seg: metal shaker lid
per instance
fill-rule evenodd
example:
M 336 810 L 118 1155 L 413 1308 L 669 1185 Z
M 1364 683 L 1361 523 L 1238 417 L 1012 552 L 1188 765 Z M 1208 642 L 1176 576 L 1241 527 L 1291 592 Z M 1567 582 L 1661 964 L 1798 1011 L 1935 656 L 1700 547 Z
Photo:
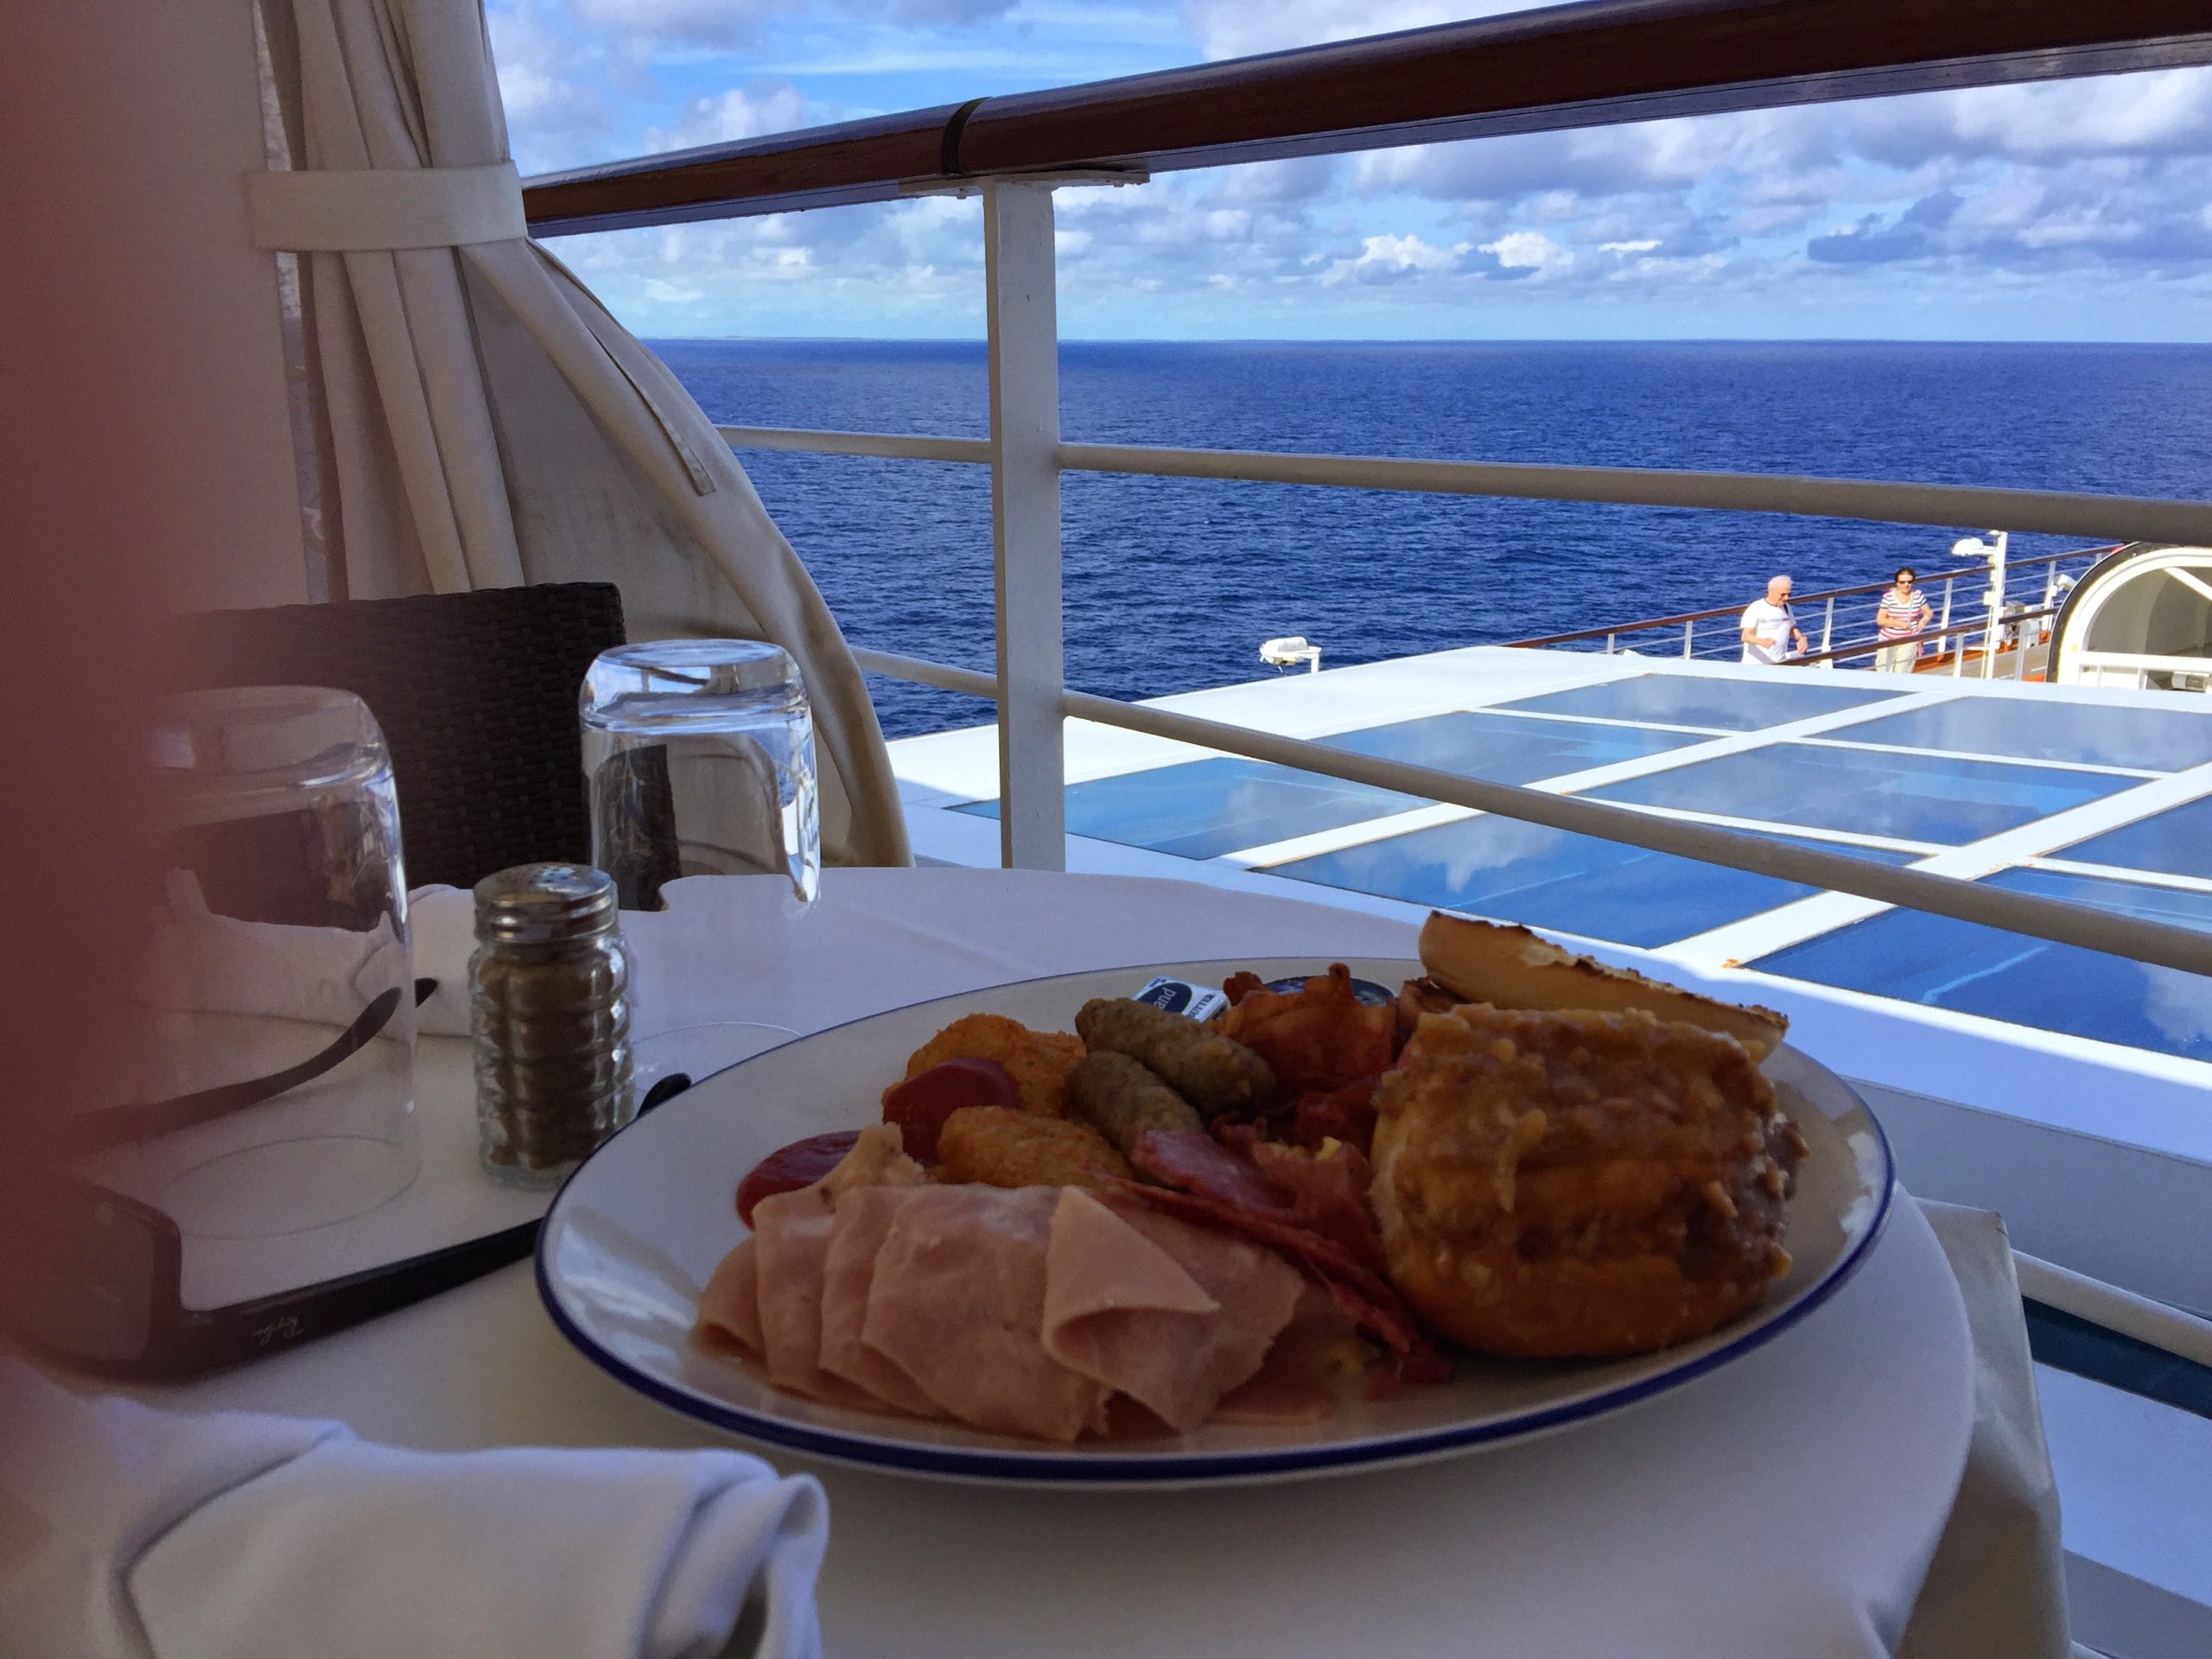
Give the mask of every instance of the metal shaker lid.
M 512 867 L 484 878 L 474 888 L 476 937 L 485 943 L 554 943 L 613 931 L 618 920 L 616 886 L 607 874 L 585 865 L 542 861 Z

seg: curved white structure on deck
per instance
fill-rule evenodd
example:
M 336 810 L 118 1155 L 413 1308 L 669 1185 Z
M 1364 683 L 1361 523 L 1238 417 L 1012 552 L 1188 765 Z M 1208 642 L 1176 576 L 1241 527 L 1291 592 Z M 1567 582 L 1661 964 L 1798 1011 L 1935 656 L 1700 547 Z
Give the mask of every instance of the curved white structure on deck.
M 2079 579 L 2056 623 L 2052 643 L 2056 683 L 2202 692 L 2212 689 L 2212 548 L 2133 543 L 2110 555 Z

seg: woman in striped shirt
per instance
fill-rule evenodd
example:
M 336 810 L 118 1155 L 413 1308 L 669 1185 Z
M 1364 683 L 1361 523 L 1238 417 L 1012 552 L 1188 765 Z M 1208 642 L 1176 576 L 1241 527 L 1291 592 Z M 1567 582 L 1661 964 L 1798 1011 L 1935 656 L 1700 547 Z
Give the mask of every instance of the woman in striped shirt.
M 1882 594 L 1877 613 L 1878 639 L 1882 642 L 1877 652 L 1875 665 L 1878 671 L 1910 672 L 1914 670 L 1920 645 L 1910 637 L 1925 629 L 1932 620 L 1933 610 L 1923 593 L 1915 586 L 1916 574 L 1910 567 L 1897 570 L 1892 587 Z

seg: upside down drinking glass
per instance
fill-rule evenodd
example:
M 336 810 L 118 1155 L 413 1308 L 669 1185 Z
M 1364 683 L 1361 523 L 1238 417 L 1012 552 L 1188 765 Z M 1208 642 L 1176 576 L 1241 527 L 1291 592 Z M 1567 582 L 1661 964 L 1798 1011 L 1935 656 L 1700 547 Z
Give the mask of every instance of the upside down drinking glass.
M 775 645 L 747 640 L 693 639 L 639 643 L 602 652 L 587 677 L 581 698 L 584 769 L 589 789 L 594 864 L 613 878 L 623 909 L 663 909 L 665 882 L 694 874 L 776 875 L 788 883 L 788 898 L 779 907 L 787 920 L 802 912 L 817 893 L 820 864 L 819 810 L 812 718 L 800 673 L 789 654 Z
M 168 1215 L 188 1237 L 238 1240 L 290 1234 L 345 1219 L 378 1205 L 407 1185 L 417 1170 L 412 1105 L 416 990 L 409 963 L 405 883 L 390 759 L 368 708 L 347 692 L 300 687 L 264 687 L 189 693 L 164 703 L 150 736 L 152 782 L 162 819 L 164 875 L 148 901 L 141 950 L 105 1055 L 112 1104 L 78 1124 L 97 1179 Z

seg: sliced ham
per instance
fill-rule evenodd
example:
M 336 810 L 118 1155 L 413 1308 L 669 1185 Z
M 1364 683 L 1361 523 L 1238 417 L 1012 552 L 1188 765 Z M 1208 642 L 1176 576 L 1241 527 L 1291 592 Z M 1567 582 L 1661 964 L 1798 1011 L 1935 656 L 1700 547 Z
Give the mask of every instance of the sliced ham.
M 1332 1340 L 1353 1319 L 1398 1350 L 1402 1376 L 1433 1359 L 1409 1314 L 1355 1248 L 1308 1225 L 1358 1185 L 1357 1167 L 1307 1168 L 1317 1161 L 1277 1148 L 1255 1156 L 1297 1160 L 1277 1178 L 1205 1136 L 1147 1135 L 1154 1170 L 1169 1172 L 1195 1190 L 1135 1186 L 1103 1197 L 1087 1189 L 927 1184 L 887 1130 L 871 1131 L 834 1174 L 807 1188 L 762 1198 L 753 1212 L 754 1234 L 724 1259 L 702 1293 L 697 1329 L 702 1345 L 758 1358 L 773 1384 L 825 1402 L 957 1420 L 986 1430 L 1062 1442 L 1107 1430 L 1109 1402 L 1123 1396 L 1179 1433 L 1211 1420 L 1278 1423 L 1313 1421 L 1335 1399 L 1317 1370 L 1314 1328 Z
M 759 1310 L 768 1378 L 774 1384 L 833 1404 L 870 1405 L 874 1397 L 853 1383 L 823 1370 L 818 1363 L 822 1335 L 821 1306 L 825 1265 L 836 1218 L 829 1196 L 818 1185 L 764 1198 L 753 1208 Z
M 1047 1247 L 1047 1291 L 1044 1318 L 1047 1343 L 1071 1325 L 1119 1313 L 1173 1313 L 1201 1317 L 1217 1312 L 1220 1306 L 1177 1259 L 1120 1214 L 1077 1189 L 1064 1189 L 1052 1218 Z
M 1325 1420 L 1337 1408 L 1340 1394 L 1338 1352 L 1354 1335 L 1354 1326 L 1319 1283 L 1306 1282 L 1288 1325 L 1274 1338 L 1258 1372 L 1223 1397 L 1211 1421 L 1225 1425 L 1287 1427 L 1310 1425 Z
M 705 1346 L 738 1351 L 757 1359 L 765 1354 L 765 1342 L 759 1310 L 756 1243 L 750 1236 L 723 1257 L 702 1293 L 695 1329 Z
M 835 1198 L 833 1224 L 824 1262 L 820 1307 L 820 1345 L 817 1363 L 823 1371 L 860 1388 L 891 1408 L 912 1415 L 931 1417 L 943 1414 L 930 1396 L 898 1365 L 863 1340 L 862 1329 L 880 1248 L 899 1209 L 920 1189 L 909 1185 L 873 1185 L 851 1188 Z
M 945 1413 L 977 1427 L 1064 1442 L 1104 1428 L 1109 1388 L 1054 1361 L 1042 1345 L 1048 1242 L 1060 1188 L 1006 1189 L 964 1185 L 916 1189 L 895 1213 L 878 1255 L 862 1327 L 862 1340 L 901 1370 Z
M 1435 1381 L 1449 1375 L 1448 1364 L 1443 1362 L 1408 1309 L 1389 1284 L 1337 1243 L 1272 1212 L 1243 1208 L 1212 1195 L 1124 1183 L 1120 1191 L 1154 1208 L 1196 1223 L 1230 1229 L 1281 1250 L 1296 1261 L 1327 1290 L 1347 1317 L 1385 1343 L 1397 1357 L 1399 1373 L 1408 1381 Z
M 1257 1372 L 1271 1342 L 1288 1321 L 1303 1287 L 1300 1274 L 1274 1253 L 1214 1230 L 1198 1228 L 1129 1203 L 1113 1209 L 1081 1188 L 1064 1188 L 1053 1217 L 1048 1248 L 1044 1339 L 1046 1351 L 1063 1364 L 1137 1401 L 1177 1433 L 1187 1432 L 1206 1421 L 1223 1395 Z

